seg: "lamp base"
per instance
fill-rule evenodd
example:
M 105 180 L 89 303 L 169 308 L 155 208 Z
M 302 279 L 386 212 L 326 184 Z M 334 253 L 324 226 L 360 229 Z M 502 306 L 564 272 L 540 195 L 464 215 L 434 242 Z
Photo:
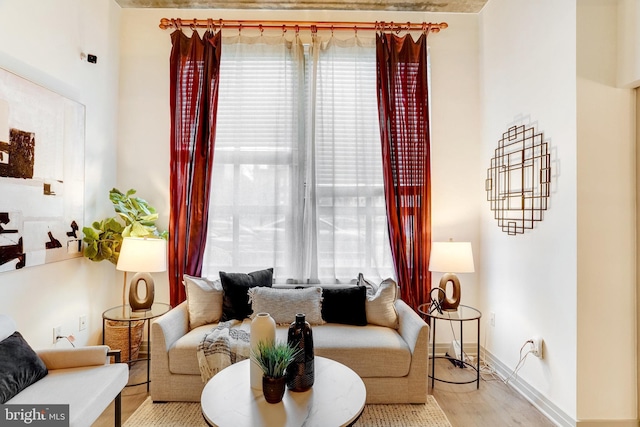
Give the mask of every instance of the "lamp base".
M 147 311 L 151 309 L 154 299 L 154 281 L 149 273 L 138 273 L 133 276 L 130 284 L 129 295 L 129 304 L 133 312 L 143 311 Z M 144 283 L 146 290 L 146 294 L 144 298 L 140 297 L 139 292 L 139 287 L 140 281 Z
M 455 274 L 451 273 L 445 273 L 440 281 L 439 286 L 444 292 L 441 292 L 440 302 L 440 306 L 442 310 L 447 311 L 457 311 L 460 302 L 461 292 L 460 284 L 459 280 Z M 452 284 L 452 295 L 449 299 L 446 295 L 447 286 L 450 281 Z

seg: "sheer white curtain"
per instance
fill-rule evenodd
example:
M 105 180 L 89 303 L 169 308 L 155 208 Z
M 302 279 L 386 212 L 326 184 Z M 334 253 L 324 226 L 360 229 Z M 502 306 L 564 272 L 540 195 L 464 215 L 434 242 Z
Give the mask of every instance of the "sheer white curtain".
M 301 216 L 294 213 L 294 208 L 302 203 L 300 182 L 298 176 L 300 172 L 299 148 L 302 144 L 304 129 L 300 121 L 300 108 L 301 84 L 305 80 L 300 75 L 303 47 L 298 40 L 288 41 L 283 37 L 254 36 L 223 37 L 222 48 L 216 144 L 212 174 L 208 237 L 203 263 L 203 275 L 217 278 L 219 271 L 247 272 L 274 266 L 277 277 L 290 277 L 300 271 L 299 249 L 295 237 L 301 230 Z
M 312 146 L 314 151 L 317 229 L 317 275 L 321 281 L 350 282 L 360 271 L 368 278 L 379 280 L 393 275 L 393 267 L 387 231 L 380 138 L 377 112 L 375 39 L 361 39 L 356 37 L 343 41 L 332 36 L 327 43 L 315 43 L 313 47 L 319 53 L 314 64 L 317 69 L 312 83 L 315 87 L 313 102 L 315 106 Z
M 204 258 L 203 275 L 216 278 L 219 271 L 247 272 L 272 266 L 277 282 L 310 283 L 345 283 L 357 278 L 360 271 L 373 281 L 394 276 L 388 241 L 376 96 L 375 42 L 353 39 L 342 42 L 332 37 L 326 44 L 315 38 L 307 54 L 297 38 L 291 42 L 282 37 L 223 38 L 216 144 L 213 169 L 208 240 Z

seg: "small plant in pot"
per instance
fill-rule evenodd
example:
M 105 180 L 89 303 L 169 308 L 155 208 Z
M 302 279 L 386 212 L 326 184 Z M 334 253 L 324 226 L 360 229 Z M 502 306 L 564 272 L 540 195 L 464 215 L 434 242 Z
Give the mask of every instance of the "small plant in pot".
M 284 395 L 286 383 L 286 372 L 289 365 L 295 358 L 300 350 L 291 347 L 288 343 L 266 341 L 262 341 L 257 344 L 255 351 L 251 350 L 250 358 L 259 365 L 263 372 L 263 377 L 262 381 L 263 389 L 263 394 L 267 403 L 277 403 L 281 401 Z

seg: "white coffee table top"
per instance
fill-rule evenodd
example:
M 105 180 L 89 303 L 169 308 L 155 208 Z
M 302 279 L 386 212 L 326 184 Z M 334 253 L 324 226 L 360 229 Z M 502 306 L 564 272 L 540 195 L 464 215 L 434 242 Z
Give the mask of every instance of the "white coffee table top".
M 329 359 L 316 356 L 314 366 L 315 379 L 313 387 L 305 392 L 293 392 L 286 390 L 282 402 L 275 404 L 267 403 L 261 391 L 250 388 L 249 371 L 249 359 L 227 367 L 212 378 L 205 387 L 201 396 L 202 410 L 205 420 L 213 426 L 222 427 L 299 427 L 303 425 L 307 427 L 346 426 L 352 424 L 359 416 L 364 408 L 366 397 L 366 391 L 364 383 L 356 373 L 344 365 Z

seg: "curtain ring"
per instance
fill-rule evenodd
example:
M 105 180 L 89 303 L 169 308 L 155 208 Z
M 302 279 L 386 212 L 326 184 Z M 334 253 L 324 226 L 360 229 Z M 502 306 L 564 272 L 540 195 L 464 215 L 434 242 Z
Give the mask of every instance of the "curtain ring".
M 299 25 L 296 24 L 295 27 L 295 31 L 297 36 L 299 33 Z
M 310 27 L 312 34 L 316 34 L 317 32 L 317 26 L 315 25 L 311 25 Z
M 287 31 L 286 26 L 284 23 L 282 26 L 282 30 L 283 36 L 285 35 L 286 31 Z
M 264 29 L 262 24 L 259 24 L 260 37 L 261 36 L 263 36 Z
M 193 21 L 194 22 L 190 24 L 190 29 L 191 27 L 192 31 L 196 31 L 197 29 L 197 21 L 194 17 Z
M 238 28 L 238 36 L 241 36 L 242 27 L 242 23 L 239 23 Z
M 179 18 L 175 21 L 177 22 L 178 29 L 182 30 L 182 22 L 181 18 Z
M 212 18 L 208 18 L 207 21 L 207 31 L 211 32 L 213 33 L 215 29 L 214 27 L 213 20 Z
M 357 38 L 358 29 L 356 25 L 354 25 L 354 34 Z
M 334 34 L 334 25 L 331 25 L 331 35 L 333 38 Z

